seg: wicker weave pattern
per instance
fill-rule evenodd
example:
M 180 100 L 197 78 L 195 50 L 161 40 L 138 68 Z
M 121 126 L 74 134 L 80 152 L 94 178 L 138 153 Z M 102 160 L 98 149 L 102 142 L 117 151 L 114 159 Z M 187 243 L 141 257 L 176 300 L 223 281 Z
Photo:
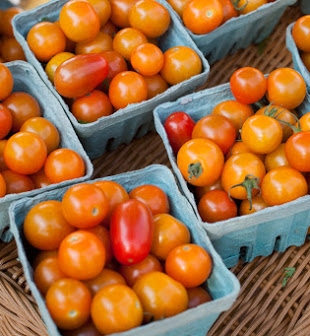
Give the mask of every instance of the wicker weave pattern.
M 291 247 L 284 253 L 274 253 L 268 257 L 259 257 L 247 264 L 240 263 L 232 269 L 241 282 L 241 293 L 232 308 L 227 312 L 222 314 L 209 332 L 207 336 L 310 336 L 310 240 L 299 248 Z M 15 242 L 13 241 L 7 244 L 0 242 L 0 336 L 43 336 L 47 335 L 45 328 L 24 277 L 23 272 L 17 258 Z M 285 47 L 285 27 L 302 15 L 298 6 L 294 6 L 287 9 L 276 30 L 270 37 L 265 47 L 252 46 L 213 65 L 207 82 L 204 87 L 210 87 L 227 82 L 232 72 L 239 67 L 248 65 L 257 67 L 267 74 L 276 67 L 292 66 L 291 57 Z M 137 139 L 127 146 L 122 146 L 116 151 L 106 154 L 101 158 L 93 161 L 94 167 L 94 177 L 105 176 L 144 167 L 152 163 L 161 163 L 169 166 L 169 162 L 160 138 L 156 133 L 151 132 L 141 139 Z M 295 267 L 295 273 L 289 278 L 284 288 L 282 284 L 285 267 Z

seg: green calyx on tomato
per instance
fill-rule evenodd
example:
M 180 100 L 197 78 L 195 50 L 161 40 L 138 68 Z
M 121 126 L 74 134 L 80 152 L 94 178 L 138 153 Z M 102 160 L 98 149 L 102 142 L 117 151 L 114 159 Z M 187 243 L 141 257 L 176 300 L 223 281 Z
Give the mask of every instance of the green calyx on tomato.
M 200 177 L 203 172 L 203 168 L 200 162 L 196 162 L 194 163 L 190 163 L 188 167 L 189 179 L 190 180 L 194 178 L 196 179 Z
M 259 183 L 260 185 L 260 179 L 257 177 L 249 174 L 245 176 L 244 180 L 240 183 L 234 185 L 229 189 L 240 186 L 245 188 L 246 190 L 247 196 L 250 206 L 249 210 L 253 209 L 252 208 L 252 193 L 253 189 L 258 189 L 260 193 L 260 188 Z M 228 190 L 228 195 L 230 198 L 230 193 Z

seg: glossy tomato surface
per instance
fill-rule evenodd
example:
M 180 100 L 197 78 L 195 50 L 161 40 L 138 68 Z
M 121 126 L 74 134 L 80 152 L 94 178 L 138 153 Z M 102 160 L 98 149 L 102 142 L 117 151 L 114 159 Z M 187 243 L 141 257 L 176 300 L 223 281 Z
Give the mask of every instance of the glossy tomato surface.
M 111 240 L 113 252 L 115 257 L 121 264 L 128 265 L 140 262 L 149 254 L 151 247 L 153 237 L 154 225 L 152 214 L 149 208 L 141 202 L 135 199 L 130 199 L 119 204 L 115 209 L 111 216 L 110 229 Z
M 80 54 L 82 55 L 77 55 L 65 61 L 58 66 L 54 74 L 54 84 L 58 93 L 64 97 L 69 98 L 74 98 L 83 96 L 89 93 L 97 87 L 106 77 L 108 73 L 108 63 L 102 55 L 96 54 Z

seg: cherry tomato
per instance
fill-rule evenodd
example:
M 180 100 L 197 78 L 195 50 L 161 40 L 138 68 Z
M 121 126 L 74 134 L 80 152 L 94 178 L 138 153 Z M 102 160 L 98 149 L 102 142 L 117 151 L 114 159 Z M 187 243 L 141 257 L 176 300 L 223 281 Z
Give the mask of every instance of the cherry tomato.
M 106 50 L 112 50 L 113 40 L 111 36 L 107 33 L 100 31 L 99 32 L 93 39 L 92 39 L 88 41 L 78 42 L 76 43 L 75 48 L 75 54 L 83 54 L 98 53 L 102 52 Z
M 54 282 L 58 280 L 66 277 L 65 274 L 61 271 L 59 267 L 57 255 L 43 259 L 40 263 L 39 261 L 39 263 L 34 270 L 33 278 L 36 285 L 41 294 L 44 296 L 46 295 L 48 289 Z
M 265 155 L 264 162 L 266 169 L 266 171 L 268 171 L 274 168 L 281 166 L 285 166 L 289 165 L 285 152 L 285 143 L 281 143 L 275 150 Z
M 310 15 L 303 15 L 297 19 L 292 28 L 291 34 L 298 49 L 305 52 L 310 52 L 310 41 L 309 43 L 310 35 Z
M 100 22 L 100 18 L 95 9 L 90 2 L 82 0 L 70 0 L 62 6 L 59 15 L 59 23 L 61 28 L 66 36 L 71 40 L 75 42 L 86 41 L 91 40 L 99 33 L 101 24 Z
M 46 294 L 46 305 L 49 312 L 57 327 L 67 330 L 75 329 L 81 326 L 89 319 L 91 306 L 91 295 L 85 284 L 78 280 L 69 278 L 64 278 L 56 281 L 50 286 Z
M 110 0 L 111 7 L 111 11 L 110 20 L 114 25 L 120 28 L 130 27 L 129 18 L 129 12 L 134 4 L 140 0 Z
M 60 244 L 58 252 L 58 260 L 60 269 L 69 277 L 81 280 L 87 280 L 92 278 L 98 276 L 104 267 L 106 262 L 106 255 L 105 248 L 101 240 L 94 234 L 85 230 L 76 230 L 65 237 Z
M 163 78 L 160 74 L 156 74 L 152 76 L 143 76 L 147 85 L 147 89 L 148 91 L 147 95 L 147 99 L 150 99 L 167 90 L 169 86 L 168 84 Z
M 196 75 L 200 74 L 202 70 L 202 62 L 199 56 L 194 49 L 187 46 L 175 46 L 168 49 L 164 52 L 164 64 L 160 73 L 161 75 L 168 84 L 173 85 L 177 84 L 191 78 Z
M 234 125 L 236 129 L 236 132 L 239 132 L 243 124 L 246 119 L 254 114 L 254 110 L 253 109 L 250 105 L 241 103 L 236 100 L 230 99 L 229 100 L 225 100 L 215 105 L 211 113 L 214 114 L 223 116 L 230 120 Z
M 66 221 L 63 215 L 61 202 L 54 200 L 46 200 L 48 201 L 43 201 L 33 206 L 27 213 L 24 220 L 23 231 L 28 242 L 33 246 L 41 250 L 54 250 L 58 248 L 61 242 L 67 235 L 76 229 Z
M 33 181 L 29 175 L 21 174 L 8 169 L 1 171 L 1 173 L 3 178 L 4 178 L 6 186 L 6 194 L 15 194 L 28 191 L 35 189 L 35 186 Z
M 43 166 L 46 160 L 47 154 L 47 148 L 45 143 L 43 139 L 37 134 L 30 132 L 25 131 L 23 132 L 18 132 L 12 135 L 8 140 L 4 149 L 4 158 L 5 162 L 9 169 L 20 174 L 31 174 L 35 173 L 40 170 Z
M 186 28 L 188 28 L 192 33 L 200 35 L 209 33 L 214 30 L 222 24 L 224 17 L 223 8 L 221 4 L 218 0 L 212 0 L 208 1 L 200 0 L 190 0 L 185 6 L 183 10 L 182 17 L 183 22 Z
M 189 300 L 188 304 L 188 308 L 193 308 L 198 306 L 204 303 L 212 301 L 212 298 L 210 294 L 206 289 L 201 286 L 196 286 L 198 287 L 187 288 L 187 291 Z
M 224 154 L 217 144 L 207 139 L 199 138 L 188 140 L 179 150 L 177 156 L 177 165 L 182 175 L 187 182 L 195 186 L 202 186 L 212 184 L 219 179 L 224 165 Z
M 298 120 L 295 125 L 297 127 L 302 131 L 306 131 L 310 130 L 310 112 L 306 112 L 308 113 L 303 114 Z
M 129 12 L 128 17 L 130 26 L 140 30 L 149 38 L 157 38 L 163 35 L 168 29 L 170 25 L 171 18 L 168 9 L 157 1 L 149 0 L 139 0 L 132 6 Z
M 155 256 L 160 260 L 165 260 L 169 252 L 175 247 L 182 244 L 190 243 L 191 237 L 190 232 L 188 228 L 183 222 L 179 220 L 175 217 L 169 214 L 158 214 L 154 216 L 154 232 L 151 249 L 151 253 Z
M 291 110 L 299 106 L 303 101 L 306 95 L 306 84 L 304 79 L 301 74 L 294 69 L 290 68 L 279 68 L 270 72 L 267 78 L 267 90 L 266 94 L 267 98 L 272 104 L 281 106 Z
M 144 76 L 151 76 L 159 73 L 162 68 L 164 62 L 164 58 L 163 53 L 159 47 L 152 43 L 145 43 L 138 46 L 132 50 L 130 57 L 130 62 L 134 70 Z
M 237 132 L 236 131 L 235 126 L 230 120 L 225 117 L 221 115 L 214 114 L 210 114 L 203 117 L 197 121 L 193 129 L 192 134 L 192 138 L 205 138 L 210 140 L 217 144 L 220 148 L 225 155 L 235 141 L 237 136 Z
M 260 154 L 266 154 L 275 150 L 279 146 L 282 141 L 283 137 L 283 130 L 281 125 L 279 121 L 272 117 L 264 115 L 255 114 L 247 119 L 244 123 L 241 129 L 241 138 L 244 143 L 252 152 Z
M 267 172 L 261 183 L 261 190 L 262 196 L 265 202 L 270 206 L 283 204 L 289 202 L 307 194 L 308 190 L 308 185 L 306 180 L 302 173 L 295 169 L 291 167 L 287 166 L 281 166 L 273 169 Z
M 102 117 L 110 116 L 113 112 L 113 108 L 111 103 L 106 93 L 96 89 L 91 92 L 83 96 L 76 98 L 73 102 L 71 106 L 70 110 L 75 117 L 79 123 L 90 123 L 95 121 Z
M 104 269 L 95 277 L 88 280 L 85 280 L 84 282 L 90 291 L 93 297 L 96 293 L 98 293 L 100 289 L 106 286 L 116 284 L 121 284 L 126 285 L 126 281 L 122 274 L 117 271 L 110 269 L 106 268 L 102 268 Z
M 26 61 L 26 58 L 25 53 L 19 42 L 17 41 L 15 37 L 6 37 L 8 38 L 3 38 L 0 49 L 1 56 L 5 59 L 6 62 L 8 62 L 16 60 L 21 60 Z
M 219 221 L 229 219 L 237 216 L 238 210 L 237 206 L 234 200 L 229 197 L 226 191 L 222 190 L 214 189 L 216 190 L 211 190 L 205 193 L 200 199 L 198 203 L 198 210 L 202 220 L 205 222 L 213 223 Z
M 248 199 L 242 200 L 239 206 L 239 215 L 245 215 L 257 212 L 266 208 L 270 206 L 264 201 L 264 200 L 261 194 L 256 196 L 251 199 L 251 203 Z
M 156 271 L 164 271 L 163 266 L 160 261 L 156 257 L 151 254 L 148 254 L 141 262 L 131 265 L 120 265 L 119 270 L 118 270 L 122 275 L 126 281 L 129 286 L 132 287 L 137 279 L 143 275 L 149 272 Z
M 21 7 L 17 6 L 13 6 L 3 10 L 1 17 L 1 21 L 0 25 L 1 33 L 5 36 L 9 37 L 13 37 L 14 35 L 12 21 L 15 15 L 19 14 L 19 13 L 23 12 L 23 9 Z
M 99 54 L 82 54 L 80 55 L 76 55 L 66 60 L 57 67 L 54 74 L 54 82 L 55 88 L 59 94 L 66 98 L 74 98 L 86 95 L 97 87 L 106 77 L 108 73 L 108 64 L 105 58 Z
M 53 183 L 57 183 L 75 178 L 84 177 L 86 168 L 85 163 L 82 157 L 75 151 L 71 149 L 67 148 L 58 148 L 49 154 L 46 159 L 44 166 L 44 170 L 45 174 L 49 180 Z
M 293 127 L 296 123 L 298 119 L 296 112 L 292 111 L 289 110 L 283 107 L 271 104 L 269 104 L 269 105 L 261 107 L 260 109 L 256 111 L 256 114 L 261 114 L 269 116 L 274 118 L 279 121 L 282 128 L 283 132 L 282 142 L 286 142 L 286 141 L 293 132 Z
M 81 327 L 69 330 L 60 330 L 62 336 L 102 336 L 102 335 L 97 329 L 91 319 L 88 320 L 88 321 L 84 323 Z
M 170 213 L 170 206 L 169 199 L 167 195 L 163 189 L 158 186 L 154 184 L 142 184 L 132 189 L 129 193 L 129 198 L 138 200 L 148 206 L 154 216 L 159 213 Z
M 231 156 L 225 163 L 223 169 L 221 177 L 221 182 L 224 190 L 232 197 L 236 199 L 245 199 L 249 198 L 249 195 L 256 196 L 259 192 L 259 188 L 262 180 L 266 173 L 266 170 L 263 162 L 255 154 L 251 153 L 240 153 Z
M 28 45 L 30 49 L 34 54 L 37 59 L 41 62 L 48 62 L 52 57 L 61 52 L 64 52 L 66 47 L 66 37 L 62 29 L 56 23 L 48 21 L 42 21 L 37 23 L 32 26 L 27 34 L 26 39 Z
M 175 111 L 169 115 L 166 119 L 164 123 L 164 127 L 167 134 L 168 139 L 174 153 L 176 155 L 181 146 L 186 142 L 191 139 L 193 129 L 195 125 L 195 121 L 193 120 L 191 116 L 184 111 Z
M 11 130 L 13 123 L 13 119 L 12 115 L 10 111 L 5 105 L 1 104 L 0 105 L 0 122 L 1 126 L 0 133 L 0 139 L 2 139 L 6 137 L 9 133 Z
M 49 120 L 43 117 L 33 117 L 28 119 L 24 122 L 20 128 L 20 131 L 26 131 L 35 133 L 39 135 L 44 141 L 46 145 L 47 149 L 47 154 L 51 153 L 53 150 L 57 149 L 60 143 L 60 135 L 58 130 L 54 124 Z
M 108 0 L 88 0 L 88 2 L 92 5 L 99 17 L 100 21 L 100 26 L 103 27 L 108 21 L 111 15 L 111 10 L 112 12 L 110 1 Z
M 167 1 L 170 5 L 181 18 L 185 6 L 188 2 L 190 0 L 167 0 Z
M 258 101 L 263 98 L 266 92 L 267 88 L 267 80 L 264 75 L 259 69 L 252 67 L 242 67 L 233 72 L 230 78 L 230 88 L 232 93 L 236 100 L 244 104 L 252 104 Z
M 148 42 L 148 40 L 145 34 L 141 31 L 140 30 L 133 27 L 125 27 L 127 28 L 120 29 L 116 34 L 113 39 L 113 50 L 117 51 L 120 55 L 121 55 L 128 61 L 130 60 L 131 54 L 134 49 L 138 46 L 140 45 Z
M 62 205 L 63 213 L 67 221 L 72 225 L 80 229 L 85 229 L 93 227 L 101 223 L 107 214 L 109 209 L 109 204 L 108 200 L 102 190 L 94 184 L 85 182 L 73 185 L 66 190 L 62 198 Z
M 223 10 L 223 19 L 222 24 L 234 17 L 237 17 L 239 14 L 238 10 L 237 10 L 235 5 L 233 4 L 231 0 L 219 0 L 220 4 L 221 3 Z
M 135 199 L 129 199 L 116 206 L 111 217 L 110 232 L 112 247 L 114 255 L 117 261 L 124 265 L 128 265 L 140 262 L 150 253 L 154 229 L 154 224 L 152 214 L 149 208 L 143 203 Z
M 42 116 L 41 108 L 36 98 L 29 94 L 25 92 L 19 91 L 15 91 L 10 94 L 7 98 L 2 101 L 2 104 L 6 106 L 10 111 L 12 115 L 13 119 L 12 132 L 14 133 L 19 131 L 23 123 L 28 119 L 32 117 L 38 117 Z
M 285 143 L 285 154 L 288 162 L 290 166 L 302 172 L 310 172 L 310 149 L 309 147 L 310 131 L 302 131 L 293 134 Z
M 133 71 L 124 71 L 119 73 L 113 77 L 110 83 L 108 94 L 110 100 L 115 109 L 125 108 L 128 104 L 139 103 L 147 99 L 147 86 L 145 81 L 143 77 L 139 74 Z
M 143 318 L 143 309 L 140 301 L 136 293 L 129 287 L 123 284 L 113 284 L 115 285 L 104 286 L 94 297 L 91 306 L 91 317 L 97 329 L 103 334 L 109 334 L 124 331 L 135 328 L 142 324 Z
M 166 273 L 174 279 L 182 284 L 187 288 L 199 286 L 207 280 L 212 273 L 213 263 L 212 259 L 209 253 L 199 245 L 193 243 L 189 244 L 183 244 L 176 247 L 171 251 L 169 253 L 165 262 L 165 269 Z
M 35 188 L 42 188 L 47 186 L 51 184 L 51 182 L 47 177 L 45 174 L 44 169 L 44 167 L 39 170 L 39 171 L 35 173 L 30 175 L 31 180 L 32 179 Z
M 136 281 L 132 288 L 138 296 L 143 306 L 144 318 L 144 322 L 156 321 L 176 315 L 186 310 L 188 305 L 188 298 L 186 289 L 182 284 L 163 272 L 153 271 L 155 272 L 150 272 L 143 275 Z
M 10 70 L 5 64 L 1 63 L 0 64 L 0 82 L 1 86 L 0 99 L 1 101 L 8 97 L 12 92 L 13 91 L 14 79 L 13 75 Z
M 247 152 L 253 153 L 253 152 L 243 141 L 239 140 L 234 143 L 226 154 L 225 159 L 226 157 L 226 160 L 231 156 L 235 154 Z M 264 161 L 265 157 L 265 154 L 254 153 L 263 161 Z

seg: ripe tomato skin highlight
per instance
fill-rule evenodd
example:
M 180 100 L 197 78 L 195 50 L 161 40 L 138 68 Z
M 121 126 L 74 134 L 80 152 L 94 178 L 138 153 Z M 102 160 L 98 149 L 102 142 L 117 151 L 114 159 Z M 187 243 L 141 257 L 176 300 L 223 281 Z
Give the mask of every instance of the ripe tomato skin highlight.
M 66 98 L 75 98 L 83 96 L 89 93 L 97 87 L 106 77 L 108 73 L 108 63 L 102 55 L 98 54 L 79 54 L 81 55 L 76 55 L 66 60 L 57 67 L 54 74 L 54 82 L 55 88 L 59 94 Z
M 272 169 L 268 172 L 262 180 L 261 189 L 262 196 L 264 200 L 267 204 L 271 206 L 276 205 L 280 205 L 291 201 L 303 196 L 307 194 L 308 190 L 308 185 L 306 179 L 302 173 L 295 169 L 291 167 L 287 166 L 283 166 Z
M 224 154 L 217 144 L 207 139 L 199 138 L 188 140 L 179 150 L 177 156 L 177 164 L 185 180 L 189 183 L 195 186 L 202 186 L 212 184 L 219 179 L 224 165 Z
M 252 67 L 242 67 L 233 72 L 230 78 L 230 88 L 232 93 L 236 100 L 244 104 L 252 104 L 258 101 L 263 98 L 266 92 L 267 88 L 267 80 L 264 75 L 259 69 Z
M 187 141 L 191 139 L 192 132 L 195 125 L 195 121 L 193 120 L 191 116 L 184 111 L 177 111 L 170 114 L 166 119 L 164 123 L 164 127 L 167 134 L 168 139 L 174 153 L 176 155 L 181 146 Z
M 139 201 L 134 199 L 129 199 L 116 206 L 111 216 L 110 229 L 111 242 L 114 255 L 118 262 L 125 265 L 130 265 L 141 261 L 150 253 L 153 236 L 154 224 L 152 214 L 150 210 L 146 205 Z

